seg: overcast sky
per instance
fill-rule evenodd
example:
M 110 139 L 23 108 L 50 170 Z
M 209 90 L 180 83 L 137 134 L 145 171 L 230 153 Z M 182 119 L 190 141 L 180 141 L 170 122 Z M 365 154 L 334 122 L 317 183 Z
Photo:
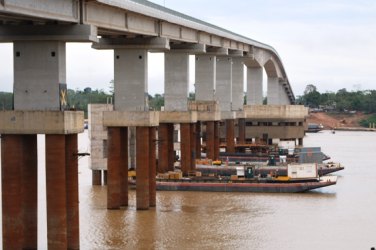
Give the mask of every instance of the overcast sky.
M 283 1 L 277 0 L 191 0 L 187 1 L 175 0 L 152 0 L 154 2 L 195 17 L 274 47 L 280 55 L 283 62 L 295 95 L 302 95 L 306 84 L 315 84 L 320 92 L 333 91 L 343 88 L 350 90 L 357 90 L 376 89 L 376 0 L 287 0 Z M 70 89 L 89 87 L 108 90 L 108 84 L 113 78 L 113 53 L 109 51 L 98 51 L 91 49 L 90 44 L 67 44 L 67 82 Z M 12 56 L 12 44 L 0 44 L 0 91 L 11 91 L 13 83 Z M 149 93 L 163 93 L 163 54 L 152 54 L 149 58 Z M 193 90 L 194 73 L 192 68 L 191 90 Z

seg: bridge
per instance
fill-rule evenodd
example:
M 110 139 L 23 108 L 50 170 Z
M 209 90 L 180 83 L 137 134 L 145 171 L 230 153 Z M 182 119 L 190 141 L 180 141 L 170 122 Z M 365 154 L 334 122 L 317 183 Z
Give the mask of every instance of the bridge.
M 137 169 L 136 196 L 138 209 L 142 210 L 156 205 L 155 192 L 156 173 L 170 170 L 174 160 L 174 125 L 179 124 L 180 133 L 181 168 L 184 175 L 195 169 L 195 160 L 201 157 L 201 145 L 204 140 L 207 158 L 218 159 L 222 128 L 229 153 L 235 149 L 235 143 L 245 143 L 247 139 L 255 140 L 273 125 L 274 138 L 297 138 L 302 145 L 305 109 L 294 105 L 295 98 L 282 62 L 277 52 L 270 46 L 194 18 L 146 1 L 136 0 L 0 0 L 0 42 L 12 42 L 14 50 L 14 111 L 0 111 L 0 117 L 3 219 L 3 249 L 37 249 L 37 134 L 46 134 L 46 171 L 48 248 L 79 249 L 78 169 L 77 134 L 83 131 L 84 112 L 67 110 L 66 91 L 66 53 L 65 46 L 67 42 L 91 42 L 93 49 L 114 50 L 114 105 L 92 106 L 90 117 L 92 153 L 93 184 L 101 184 L 103 169 L 108 192 L 107 209 L 117 209 L 128 205 L 128 157 Z M 148 105 L 147 60 L 149 52 L 161 52 L 165 54 L 165 106 L 162 112 L 150 111 Z M 188 101 L 189 55 L 195 55 L 195 101 Z M 244 64 L 247 71 L 247 106 L 243 105 Z M 267 105 L 263 105 L 263 70 L 267 75 Z M 245 125 L 250 121 L 250 125 L 261 131 L 256 133 Z M 269 120 L 268 114 L 274 115 Z

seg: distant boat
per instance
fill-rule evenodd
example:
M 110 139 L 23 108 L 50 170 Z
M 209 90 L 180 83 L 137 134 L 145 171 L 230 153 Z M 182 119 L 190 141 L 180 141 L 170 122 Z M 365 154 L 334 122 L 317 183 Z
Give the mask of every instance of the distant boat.
M 309 123 L 306 131 L 304 132 L 312 133 L 316 133 L 322 130 L 324 129 L 322 128 L 324 128 L 322 124 L 310 123 Z

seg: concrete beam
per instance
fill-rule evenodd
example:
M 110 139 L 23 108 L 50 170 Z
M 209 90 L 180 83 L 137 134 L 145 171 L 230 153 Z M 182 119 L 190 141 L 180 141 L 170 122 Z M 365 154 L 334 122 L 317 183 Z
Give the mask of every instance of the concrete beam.
M 145 38 L 138 37 L 134 38 L 100 38 L 98 43 L 93 43 L 92 48 L 97 49 L 102 49 L 100 50 L 107 49 L 142 49 L 149 50 L 152 52 L 161 52 L 165 51 L 170 50 L 170 41 L 168 38 L 156 37 L 151 37 Z
M 34 1 L 33 0 L 31 4 L 30 1 L 18 0 L 0 0 L 0 9 L 4 9 L 7 13 L 21 16 L 20 18 L 26 19 L 29 15 L 34 18 L 50 19 L 69 22 L 79 23 L 79 2 L 74 0 L 66 0 L 52 1 L 48 1 L 48 5 L 46 1 Z
M 302 105 L 245 105 L 244 107 L 245 119 L 252 119 L 257 120 L 262 119 L 266 119 L 273 120 L 271 119 L 293 120 L 291 119 L 299 120 L 303 120 L 308 114 L 308 109 Z
M 84 112 L 78 111 L 5 111 L 0 111 L 0 134 L 76 134 L 84 131 Z
M 188 111 L 183 112 L 175 111 L 163 111 L 159 113 L 159 122 L 162 123 L 193 123 L 197 122 L 197 112 L 195 111 Z
M 225 120 L 234 119 L 236 118 L 236 112 L 230 111 L 221 111 L 221 120 Z
M 189 43 L 182 43 L 178 44 L 170 44 L 170 48 L 171 48 L 170 52 L 188 53 L 191 54 L 201 54 L 206 53 L 206 46 L 205 44 L 193 43 L 195 44 Z
M 73 25 L 69 24 L 70 25 L 0 25 L 0 42 L 27 41 L 53 41 L 76 42 L 98 42 L 97 33 L 97 29 L 94 25 L 78 24 Z
M 149 127 L 158 126 L 159 122 L 159 112 L 151 111 L 152 112 L 144 111 L 146 112 L 140 111 L 104 111 L 103 114 L 103 125 L 106 127 Z
M 221 47 L 207 47 L 206 52 L 207 55 L 224 56 L 230 55 L 229 54 L 229 49 Z
M 188 109 L 191 111 L 196 111 L 197 113 L 197 120 L 200 121 L 220 121 L 221 119 L 221 114 L 218 102 L 216 101 L 190 101 L 188 105 Z
M 229 49 L 228 51 L 228 55 L 234 57 L 242 57 L 244 56 L 244 52 L 243 50 L 239 50 Z

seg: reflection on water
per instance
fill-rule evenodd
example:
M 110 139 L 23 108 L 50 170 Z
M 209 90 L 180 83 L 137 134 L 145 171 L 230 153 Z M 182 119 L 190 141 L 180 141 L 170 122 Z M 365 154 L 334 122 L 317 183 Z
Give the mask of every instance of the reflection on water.
M 300 249 L 369 249 L 376 244 L 376 216 L 374 209 L 376 202 L 376 167 L 374 163 L 373 155 L 376 144 L 376 134 L 363 132 L 338 132 L 334 134 L 324 132 L 306 135 L 305 146 L 321 146 L 324 152 L 331 156 L 333 161 L 341 161 L 347 168 L 343 171 L 338 173 L 339 177 L 337 185 L 302 194 L 269 194 L 235 193 L 177 192 L 157 192 L 157 207 L 146 211 L 136 211 L 135 192 L 130 190 L 129 207 L 122 210 L 106 210 L 106 187 L 91 186 L 91 173 L 88 169 L 88 157 L 80 159 L 80 236 L 82 249 Z M 40 204 L 39 219 L 39 249 L 46 249 L 45 228 L 45 202 Z M 87 133 L 79 136 L 80 151 L 87 151 Z M 41 202 L 45 192 L 44 183 L 39 184 Z M 39 170 L 40 179 L 44 178 L 44 171 Z M 44 153 L 39 152 L 42 158 Z

